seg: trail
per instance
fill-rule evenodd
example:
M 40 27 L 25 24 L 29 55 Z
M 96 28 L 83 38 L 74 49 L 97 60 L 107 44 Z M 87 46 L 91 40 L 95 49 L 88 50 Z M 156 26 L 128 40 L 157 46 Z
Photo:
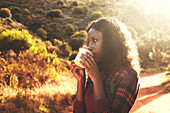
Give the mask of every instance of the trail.
M 154 74 L 150 74 L 142 73 L 140 79 L 140 84 L 141 82 L 139 93 L 136 101 L 130 112 L 131 113 L 170 113 L 170 92 L 169 92 L 165 90 L 164 89 L 160 78 L 162 73 Z M 72 113 L 72 106 L 68 106 L 63 112 L 64 113 Z M 164 73 L 166 73 L 165 71 Z
M 131 113 L 170 113 L 170 92 L 166 91 L 163 87 L 160 80 L 161 80 L 160 78 L 163 73 L 160 73 L 156 74 L 142 74 L 141 77 L 140 82 L 141 84 L 138 96 L 136 101 L 133 107 L 130 112 Z

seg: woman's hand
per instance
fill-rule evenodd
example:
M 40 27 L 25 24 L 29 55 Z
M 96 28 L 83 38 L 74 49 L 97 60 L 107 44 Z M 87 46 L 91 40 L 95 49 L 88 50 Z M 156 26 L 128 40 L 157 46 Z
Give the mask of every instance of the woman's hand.
M 76 97 L 78 101 L 84 101 L 84 95 L 85 81 L 85 70 L 77 66 L 74 62 L 73 60 L 71 63 L 71 70 L 73 74 L 77 80 L 77 93 Z
M 88 75 L 91 79 L 94 85 L 94 87 L 95 99 L 98 100 L 106 97 L 105 93 L 102 79 L 97 65 L 92 56 L 89 56 L 91 55 L 87 53 L 86 55 L 82 55 L 81 60 L 83 61 L 81 62 L 83 66 L 84 66 L 86 71 L 87 71 Z
M 100 79 L 101 79 L 100 73 L 97 65 L 92 56 L 88 53 L 84 54 L 79 58 L 81 58 L 81 62 L 80 62 L 85 68 L 86 72 L 87 72 L 89 77 L 90 77 L 93 82 L 93 83 Z
M 77 66 L 74 62 L 73 60 L 71 63 L 71 70 L 73 74 L 78 81 L 81 81 L 85 79 L 85 70 Z

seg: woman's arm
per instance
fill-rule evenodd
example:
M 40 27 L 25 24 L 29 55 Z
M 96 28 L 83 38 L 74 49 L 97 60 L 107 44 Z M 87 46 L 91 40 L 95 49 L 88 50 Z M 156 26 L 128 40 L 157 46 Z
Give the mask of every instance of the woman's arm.
M 74 100 L 73 107 L 73 111 L 76 113 L 85 113 L 86 109 L 85 111 L 84 96 L 85 81 L 85 73 L 84 69 L 81 68 L 74 64 L 76 63 L 72 62 L 71 65 L 71 69 L 73 74 L 77 80 L 77 90 L 76 99 Z

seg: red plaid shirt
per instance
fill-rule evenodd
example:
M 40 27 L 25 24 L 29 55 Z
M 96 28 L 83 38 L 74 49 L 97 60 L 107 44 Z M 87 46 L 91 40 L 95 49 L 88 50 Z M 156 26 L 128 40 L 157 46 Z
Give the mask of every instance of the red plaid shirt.
M 85 101 L 81 102 L 75 99 L 73 105 L 73 112 L 76 113 L 128 113 L 133 105 L 135 101 L 138 91 L 138 77 L 139 79 L 137 72 L 130 67 L 129 67 L 121 70 L 116 73 L 109 75 L 109 76 L 104 82 L 104 86 L 107 97 L 108 98 L 105 98 L 95 101 L 94 92 L 94 87 L 92 81 L 88 78 L 86 86 L 86 88 L 84 100 Z

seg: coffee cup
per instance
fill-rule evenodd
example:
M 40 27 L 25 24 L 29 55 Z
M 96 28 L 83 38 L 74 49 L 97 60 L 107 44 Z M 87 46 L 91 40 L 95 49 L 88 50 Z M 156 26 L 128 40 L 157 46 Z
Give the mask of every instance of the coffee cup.
M 92 52 L 89 50 L 85 48 L 80 48 L 78 53 L 75 59 L 74 60 L 75 64 L 80 67 L 83 68 L 85 67 L 80 63 L 81 59 L 82 58 L 80 58 L 82 54 L 84 54 L 88 53 L 92 56 L 93 56 Z

